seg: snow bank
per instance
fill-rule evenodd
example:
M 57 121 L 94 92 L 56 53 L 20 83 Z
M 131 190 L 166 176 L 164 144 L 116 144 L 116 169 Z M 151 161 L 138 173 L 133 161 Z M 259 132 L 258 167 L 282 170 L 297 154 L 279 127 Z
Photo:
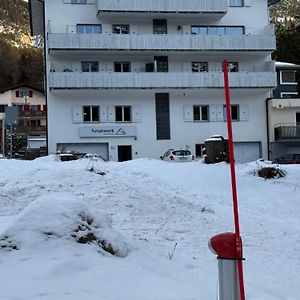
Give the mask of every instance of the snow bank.
M 109 253 L 121 257 L 125 257 L 128 253 L 128 247 L 122 236 L 112 228 L 112 218 L 108 215 L 90 210 L 85 202 L 74 199 L 67 194 L 59 193 L 40 197 L 29 205 L 14 221 L 8 229 L 4 232 L 0 238 L 0 246 L 2 250 L 21 250 L 24 248 L 36 248 L 45 247 L 45 243 L 55 240 L 62 240 L 71 243 L 87 244 L 92 246 L 103 254 Z

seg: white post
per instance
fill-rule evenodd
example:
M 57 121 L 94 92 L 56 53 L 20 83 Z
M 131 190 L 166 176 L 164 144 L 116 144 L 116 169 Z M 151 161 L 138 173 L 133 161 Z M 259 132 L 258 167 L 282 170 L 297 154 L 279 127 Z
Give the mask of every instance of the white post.
M 4 157 L 5 153 L 5 116 L 2 120 L 2 142 L 1 140 L 2 148 L 2 153 Z

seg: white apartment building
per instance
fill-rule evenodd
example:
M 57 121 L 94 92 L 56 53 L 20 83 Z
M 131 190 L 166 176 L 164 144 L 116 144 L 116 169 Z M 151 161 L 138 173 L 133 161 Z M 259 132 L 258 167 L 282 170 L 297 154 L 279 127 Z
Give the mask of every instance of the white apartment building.
M 240 162 L 267 157 L 267 138 L 266 101 L 276 84 L 275 66 L 270 54 L 275 50 L 274 26 L 269 24 L 269 9 L 267 0 L 55 0 L 30 0 L 32 34 L 45 34 L 47 107 L 48 117 L 48 149 L 50 154 L 60 150 L 97 153 L 109 160 L 121 161 L 143 157 L 157 158 L 170 148 L 188 149 L 199 157 L 204 140 L 215 134 L 227 136 L 224 100 L 222 61 L 226 58 L 229 63 L 233 124 L 236 158 Z

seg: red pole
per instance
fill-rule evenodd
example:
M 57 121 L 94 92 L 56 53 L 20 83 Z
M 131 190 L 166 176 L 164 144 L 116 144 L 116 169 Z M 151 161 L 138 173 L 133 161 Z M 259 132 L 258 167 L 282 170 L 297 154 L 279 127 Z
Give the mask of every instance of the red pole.
M 238 270 L 239 284 L 241 300 L 245 300 L 245 296 L 243 275 L 242 254 L 242 244 L 240 235 L 239 222 L 238 202 L 237 193 L 236 183 L 235 168 L 234 151 L 233 142 L 232 128 L 231 108 L 229 88 L 228 67 L 228 63 L 225 59 L 223 62 L 224 82 L 225 91 L 226 109 L 227 122 L 228 136 L 229 154 L 231 175 L 232 190 L 233 204 L 234 216 L 234 220 L 236 240 L 236 247 L 238 258 Z

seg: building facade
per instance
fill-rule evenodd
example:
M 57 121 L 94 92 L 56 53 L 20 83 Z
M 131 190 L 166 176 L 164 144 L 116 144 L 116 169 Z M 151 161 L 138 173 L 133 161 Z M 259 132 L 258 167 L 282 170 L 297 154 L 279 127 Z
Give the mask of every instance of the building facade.
M 290 63 L 276 62 L 277 79 L 278 83 L 277 87 L 273 93 L 273 98 L 268 99 L 268 113 L 269 151 L 269 155 L 270 159 L 275 160 L 278 158 L 287 154 L 300 154 L 300 99 L 298 91 L 299 89 L 296 77 L 297 72 L 300 70 L 300 65 L 292 64 Z
M 229 63 L 234 138 L 237 160 L 243 162 L 267 156 L 267 129 L 265 100 L 270 97 L 270 92 L 276 85 L 275 65 L 270 56 L 275 49 L 274 27 L 269 24 L 268 0 L 165 0 L 161 1 L 143 0 L 30 0 L 32 34 L 45 34 L 48 119 L 48 153 L 59 151 L 95 152 L 110 160 L 120 161 L 143 157 L 159 158 L 168 148 L 188 149 L 199 157 L 204 140 L 215 134 L 227 136 L 222 62 L 226 58 Z
M 34 149 L 46 146 L 46 107 L 45 96 L 42 90 L 36 88 L 26 84 L 20 84 L 0 91 L 0 127 L 1 153 L 4 154 L 8 147 L 5 131 L 5 107 L 10 106 L 18 106 L 19 114 L 18 126 L 14 127 L 14 135 L 18 136 L 18 139 L 23 146 L 17 152 L 25 152 L 26 149 Z

